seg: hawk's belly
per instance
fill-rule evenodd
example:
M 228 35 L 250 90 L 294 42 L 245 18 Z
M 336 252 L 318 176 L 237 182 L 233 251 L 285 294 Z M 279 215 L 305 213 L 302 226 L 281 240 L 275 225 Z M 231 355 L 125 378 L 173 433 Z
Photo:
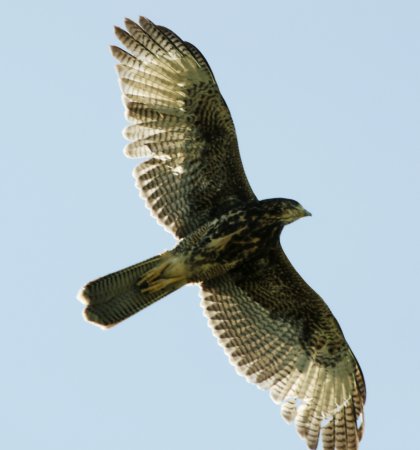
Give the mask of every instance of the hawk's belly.
M 193 282 L 204 281 L 223 274 L 233 269 L 239 264 L 256 257 L 261 257 L 272 246 L 273 240 L 278 239 L 281 225 L 274 223 L 254 208 L 234 210 L 210 222 L 183 240 L 174 250 L 174 254 L 183 260 L 189 272 L 188 281 Z

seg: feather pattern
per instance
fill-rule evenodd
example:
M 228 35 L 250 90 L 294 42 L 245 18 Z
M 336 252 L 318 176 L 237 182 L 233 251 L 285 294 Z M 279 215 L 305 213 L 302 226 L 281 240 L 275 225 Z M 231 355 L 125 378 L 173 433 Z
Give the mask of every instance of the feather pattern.
M 117 66 L 126 114 L 130 124 L 124 131 L 124 135 L 130 142 L 125 149 L 126 156 L 133 158 L 151 158 L 138 166 L 133 173 L 136 184 L 152 213 L 163 226 L 179 238 L 184 237 L 233 205 L 256 199 L 245 176 L 239 154 L 235 130 L 229 111 L 220 93 L 208 63 L 196 48 L 180 39 L 175 33 L 144 18 L 140 18 L 139 24 L 127 19 L 125 23 L 127 31 L 117 27 L 115 31 L 119 40 L 126 47 L 127 52 L 117 47 L 112 47 L 113 54 L 119 62 Z
M 239 373 L 260 387 L 269 391 L 273 401 L 281 406 L 281 414 L 287 422 L 294 421 L 298 432 L 310 449 L 316 449 L 321 435 L 324 449 L 335 449 L 356 450 L 363 433 L 363 405 L 365 401 L 365 390 L 363 378 L 360 368 L 344 337 L 336 320 L 322 299 L 304 282 L 293 268 L 280 247 L 272 250 L 267 258 L 263 258 L 257 262 L 248 263 L 224 276 L 202 283 L 202 305 L 213 331 Z

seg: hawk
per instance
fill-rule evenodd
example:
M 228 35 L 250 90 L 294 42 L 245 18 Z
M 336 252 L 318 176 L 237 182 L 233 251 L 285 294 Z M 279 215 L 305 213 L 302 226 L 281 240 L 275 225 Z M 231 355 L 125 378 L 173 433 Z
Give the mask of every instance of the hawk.
M 86 305 L 84 315 L 87 320 L 102 327 L 111 327 L 188 283 L 197 283 L 201 286 L 202 306 L 215 335 L 237 370 L 250 381 L 269 391 L 274 402 L 280 405 L 282 416 L 289 422 L 294 421 L 298 432 L 311 450 L 317 448 L 320 436 L 325 450 L 357 450 L 363 433 L 363 411 L 366 395 L 364 379 L 358 363 L 346 341 L 339 325 L 326 304 L 305 282 L 294 269 L 281 247 L 279 237 L 285 225 L 310 214 L 297 201 L 281 198 L 258 201 L 247 180 L 240 158 L 233 121 L 208 63 L 198 49 L 169 30 L 142 17 L 139 23 L 126 19 L 126 30 L 116 27 L 116 35 L 126 49 L 112 47 L 113 56 L 120 62 L 117 66 L 128 122 L 124 135 L 130 142 L 124 151 L 129 158 L 147 158 L 133 170 L 137 186 L 156 220 L 178 239 L 175 249 L 88 283 L 78 295 Z

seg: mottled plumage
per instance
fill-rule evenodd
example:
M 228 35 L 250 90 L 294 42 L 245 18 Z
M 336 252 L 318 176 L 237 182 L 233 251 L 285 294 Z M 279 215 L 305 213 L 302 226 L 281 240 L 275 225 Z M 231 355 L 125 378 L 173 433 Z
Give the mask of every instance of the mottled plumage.
M 233 122 L 208 63 L 194 46 L 182 40 L 171 31 L 142 17 L 139 24 L 127 19 L 125 31 L 116 27 L 116 35 L 129 52 L 112 46 L 113 55 L 120 61 L 117 66 L 129 126 L 124 131 L 129 142 L 124 152 L 131 158 L 148 158 L 133 171 L 137 186 L 156 219 L 180 241 L 174 249 L 130 267 L 88 283 L 78 296 L 86 303 L 85 318 L 103 327 L 112 326 L 188 283 L 201 283 L 202 305 L 214 333 L 240 374 L 270 393 L 273 401 L 281 405 L 282 416 L 288 421 L 294 421 L 298 432 L 305 440 L 309 448 L 315 449 L 321 435 L 324 449 L 356 450 L 362 437 L 365 388 L 362 372 L 336 320 L 325 303 L 303 280 L 290 264 L 279 243 L 279 236 L 284 226 L 309 214 L 296 201 L 285 199 L 258 200 L 250 188 L 241 163 Z

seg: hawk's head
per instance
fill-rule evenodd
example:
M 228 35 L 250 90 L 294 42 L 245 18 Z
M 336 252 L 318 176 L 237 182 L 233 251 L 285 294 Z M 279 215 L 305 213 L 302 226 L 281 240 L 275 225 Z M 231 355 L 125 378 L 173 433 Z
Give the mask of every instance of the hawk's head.
M 308 216 L 312 214 L 302 207 L 297 201 L 289 199 L 280 198 L 278 199 L 263 200 L 262 203 L 268 203 L 264 206 L 270 211 L 270 215 L 272 215 L 284 225 L 289 224 L 303 217 Z

